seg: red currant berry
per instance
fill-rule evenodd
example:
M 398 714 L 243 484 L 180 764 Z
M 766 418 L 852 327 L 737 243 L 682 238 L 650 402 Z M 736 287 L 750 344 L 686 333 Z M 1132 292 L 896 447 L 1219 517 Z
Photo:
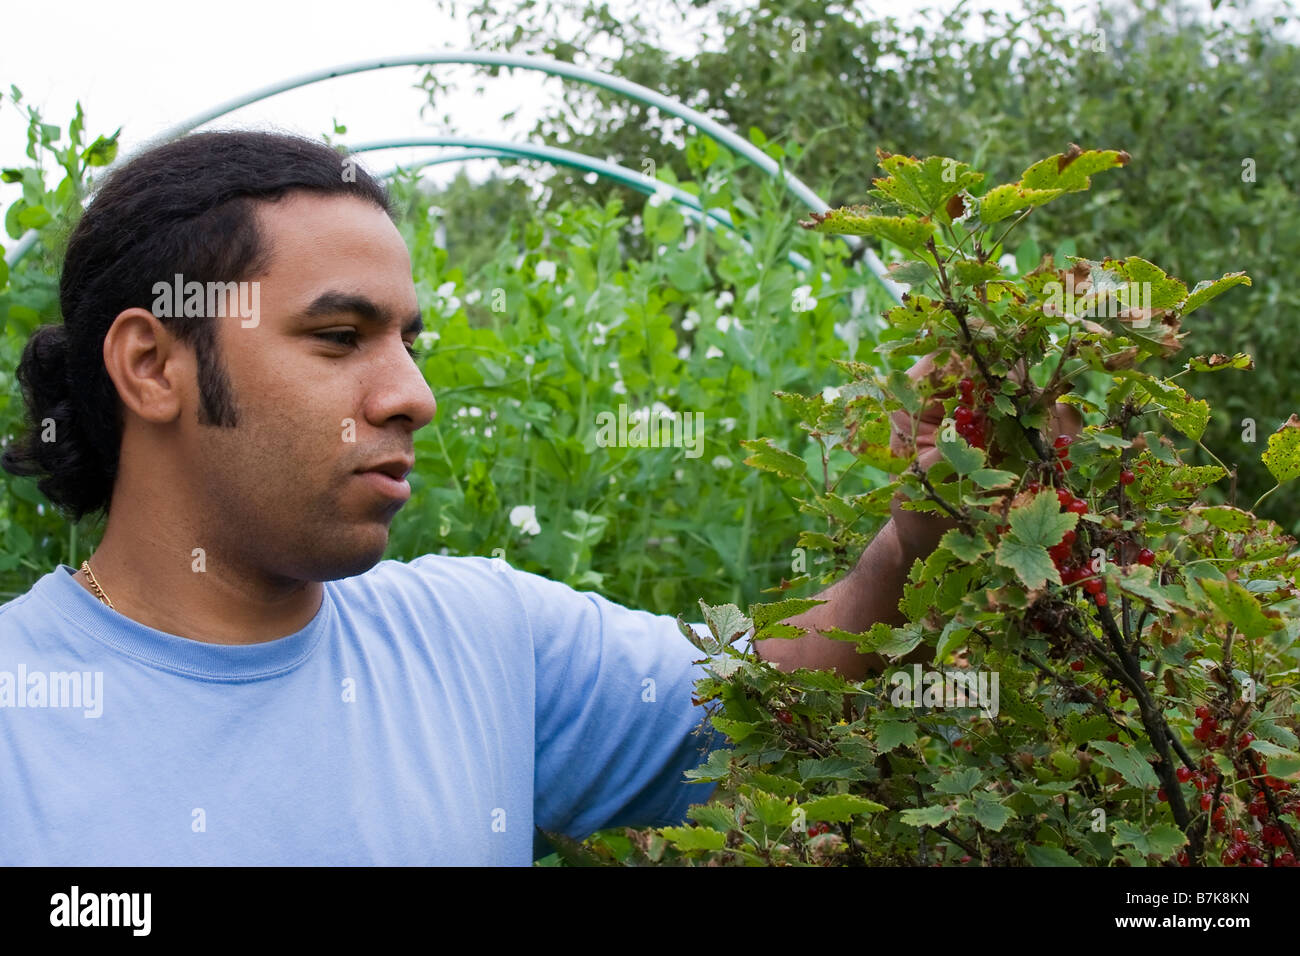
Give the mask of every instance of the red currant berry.
M 1068 435 L 1060 435 L 1053 441 L 1053 447 L 1059 450 L 1066 448 L 1072 444 L 1074 440 L 1072 436 Z
M 1180 782 L 1185 783 L 1192 779 L 1193 771 L 1186 767 L 1179 767 L 1176 771 L 1176 777 Z
M 775 715 L 782 723 L 788 724 L 792 723 L 792 715 L 787 711 L 782 709 L 777 711 Z
M 1108 596 L 1104 593 L 1095 594 L 1095 603 L 1102 608 L 1108 605 Z
M 1195 708 L 1195 716 L 1199 719 L 1204 720 L 1210 717 L 1211 713 L 1210 708 L 1206 705 L 1200 705 Z
M 1201 796 L 1200 800 L 1201 810 L 1209 812 L 1212 802 L 1212 798 L 1210 794 L 1206 793 Z
M 954 414 L 954 420 L 958 426 L 969 425 L 974 421 L 974 412 L 968 407 L 963 405 L 956 408 Z
M 1081 499 L 1073 499 L 1066 507 L 1067 511 L 1080 515 L 1087 514 L 1089 510 L 1087 502 Z
M 1061 543 L 1068 546 L 1074 544 L 1077 539 L 1077 532 L 1073 529 L 1068 529 L 1064 534 Z
M 1078 672 L 1083 670 L 1085 665 L 1083 660 L 1076 660 L 1071 662 L 1069 666 L 1072 671 Z
M 1159 802 L 1167 802 L 1167 796 L 1166 791 L 1162 788 L 1160 788 L 1157 793 L 1157 797 Z
M 1148 548 L 1144 548 L 1139 551 L 1137 558 L 1138 563 L 1146 566 L 1150 566 L 1154 563 L 1155 557 L 1155 553 Z
M 1131 484 L 1135 481 L 1136 475 L 1130 470 L 1124 469 L 1126 470 L 1121 471 L 1119 478 L 1121 484 L 1126 486 Z

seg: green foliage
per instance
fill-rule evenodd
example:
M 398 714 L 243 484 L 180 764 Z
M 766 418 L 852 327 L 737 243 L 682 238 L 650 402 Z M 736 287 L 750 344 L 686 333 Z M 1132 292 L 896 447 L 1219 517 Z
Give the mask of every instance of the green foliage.
M 883 157 L 872 205 L 844 208 L 802 222 L 808 230 L 857 232 L 859 223 L 897 214 L 901 227 L 929 218 L 933 236 L 907 257 L 920 267 L 909 273 L 937 297 L 911 296 L 887 314 L 879 348 L 895 354 L 932 354 L 936 370 L 914 381 L 854 363 L 839 393 L 879 397 L 865 416 L 838 402 L 830 414 L 809 399 L 803 428 L 848 448 L 852 431 L 887 422 L 894 410 L 943 403 L 945 433 L 958 409 L 957 391 L 987 390 L 987 447 L 980 436 L 937 438 L 940 455 L 924 473 L 915 461 L 886 485 L 917 509 L 943 511 L 956 527 L 912 567 L 899 604 L 907 623 L 825 635 L 884 656 L 885 673 L 859 682 L 805 669 L 788 673 L 721 640 L 708 647 L 711 674 L 696 689 L 735 748 L 717 752 L 690 777 L 719 783 L 714 803 L 691 812 L 718 832 L 705 839 L 689 828 L 628 835 L 658 861 L 682 865 L 1118 865 L 1221 864 L 1295 865 L 1300 755 L 1296 749 L 1300 549 L 1277 524 L 1236 507 L 1199 503 L 1228 471 L 1185 464 L 1209 416 L 1209 404 L 1146 366 L 1180 348 L 1182 318 L 1204 298 L 1144 258 L 1043 260 L 1031 274 L 1010 279 L 985 269 L 1005 238 L 1006 188 L 945 194 L 935 171 L 956 169 L 969 185 L 983 178 L 951 159 Z M 1123 164 L 1124 152 L 1072 148 L 1029 166 L 1016 187 L 1054 192 L 1017 200 L 1024 205 L 1059 200 L 1087 189 L 1090 177 Z M 1045 441 L 1046 408 L 1059 399 L 1083 412 L 1083 430 L 1071 441 Z M 830 511 L 817 543 L 835 556 L 849 554 L 854 517 Z M 1122 277 L 1145 308 L 1098 309 L 1108 271 Z M 1267 453 L 1279 482 L 1294 481 L 1292 428 L 1283 430 Z M 758 441 L 752 465 L 781 476 L 784 459 L 778 443 Z M 1219 356 L 1204 367 L 1250 369 L 1250 358 Z M 1155 433 L 1162 418 L 1194 443 L 1180 445 Z M 844 493 L 850 463 L 823 476 Z M 738 608 L 728 606 L 729 631 L 750 623 Z M 604 862 L 631 862 L 634 855 L 605 854 Z M 1065 284 L 1074 282 L 1078 298 L 1061 300 Z M 807 609 L 796 601 L 780 608 L 794 616 Z M 977 215 L 993 197 L 999 215 Z M 1220 290 L 1249 281 L 1237 273 Z M 947 222 L 935 209 L 951 201 Z

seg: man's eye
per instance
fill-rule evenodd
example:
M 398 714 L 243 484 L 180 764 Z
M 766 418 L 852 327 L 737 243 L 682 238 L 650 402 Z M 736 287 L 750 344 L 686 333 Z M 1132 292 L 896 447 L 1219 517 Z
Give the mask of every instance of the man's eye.
M 342 345 L 355 345 L 357 333 L 354 329 L 317 333 L 316 332 L 315 337 L 336 343 Z

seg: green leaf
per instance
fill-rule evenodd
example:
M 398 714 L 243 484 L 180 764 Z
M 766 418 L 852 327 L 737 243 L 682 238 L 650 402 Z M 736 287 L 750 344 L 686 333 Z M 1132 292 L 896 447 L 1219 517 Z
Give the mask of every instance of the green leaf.
M 1115 742 L 1103 740 L 1091 740 L 1088 746 L 1095 752 L 1094 757 L 1095 761 L 1116 771 L 1130 784 L 1145 789 L 1154 789 L 1159 787 L 1160 783 L 1154 771 L 1144 758 L 1132 749 Z
M 1080 867 L 1080 863 L 1059 847 L 1051 846 L 1040 846 L 1029 844 L 1025 846 L 1026 857 L 1033 867 Z
M 991 550 L 991 545 L 983 538 L 974 538 L 955 529 L 945 532 L 938 545 L 947 549 L 963 562 L 972 563 Z
M 728 719 L 715 714 L 710 718 L 714 727 L 734 743 L 739 743 L 755 731 L 759 725 L 755 723 Z
M 1007 218 L 1022 208 L 1041 205 L 1063 194 L 1063 190 L 1057 189 L 1046 190 L 1025 188 L 1019 182 L 995 187 L 982 197 L 980 205 L 980 220 L 987 224 L 995 223 Z
M 806 759 L 798 762 L 798 771 L 801 779 L 805 781 L 828 780 L 856 780 L 865 776 L 865 769 L 855 761 L 840 757 L 830 757 L 818 759 Z
M 975 806 L 975 816 L 978 822 L 987 829 L 997 832 L 1001 830 L 1014 814 L 1011 810 L 999 802 L 977 795 L 974 802 Z
M 1072 145 L 1068 152 L 1051 156 L 1030 166 L 1022 175 L 1020 184 L 1027 189 L 1042 190 L 1059 190 L 1070 192 L 1088 189 L 1091 185 L 1090 178 L 1093 174 L 1128 164 L 1129 157 L 1126 152 L 1114 150 L 1081 150 Z
M 1216 353 L 1208 356 L 1195 356 L 1188 360 L 1187 367 L 1194 371 L 1201 372 L 1213 372 L 1227 369 L 1238 370 L 1253 370 L 1255 366 L 1252 357 L 1245 353 L 1238 352 L 1231 356 Z
M 1006 538 L 998 546 L 995 553 L 995 561 L 999 565 L 1013 570 L 1021 582 L 1030 590 L 1040 589 L 1049 581 L 1058 585 L 1062 584 L 1059 573 L 1046 549 L 1038 545 L 1028 545 L 1013 538 Z
M 940 439 L 936 443 L 943 456 L 952 466 L 958 474 L 965 475 L 983 467 L 986 459 L 985 452 L 981 449 L 975 448 L 959 438 L 956 442 L 947 442 Z
M 1061 511 L 1058 497 L 1053 490 L 1047 489 L 1036 494 L 1026 503 L 1009 511 L 1009 523 L 1012 533 L 1025 545 L 1036 545 L 1046 548 L 1060 543 L 1066 531 L 1076 527 L 1079 515 Z
M 1137 378 L 1138 384 L 1164 407 L 1163 413 L 1173 426 L 1194 441 L 1199 441 L 1209 421 L 1210 411 L 1208 403 L 1199 399 L 1194 399 L 1183 389 L 1170 381 L 1154 379 L 1140 374 Z
M 1154 568 L 1135 564 L 1128 569 L 1127 573 L 1110 578 L 1122 592 L 1144 599 L 1160 610 L 1173 611 L 1174 607 L 1169 598 L 1161 587 L 1154 583 L 1157 572 Z M 1189 607 L 1185 601 L 1179 601 L 1180 606 Z
M 890 200 L 921 216 L 939 215 L 945 223 L 952 221 L 943 208 L 948 200 L 960 192 L 977 186 L 985 179 L 984 174 L 973 170 L 969 165 L 946 157 L 930 156 L 922 160 L 898 154 L 888 155 L 878 153 L 880 166 L 889 175 L 872 180 L 874 197 Z
M 1141 296 L 1141 304 L 1155 310 L 1172 308 L 1185 300 L 1187 296 L 1186 286 L 1179 280 L 1169 276 L 1162 270 L 1149 261 L 1137 256 L 1131 256 L 1121 262 L 1108 261 L 1105 268 L 1119 273 L 1132 283 L 1138 283 L 1150 290 L 1149 301 L 1145 291 Z M 1138 304 L 1130 301 L 1129 306 Z
M 1243 272 L 1226 274 L 1217 280 L 1203 280 L 1197 283 L 1190 294 L 1183 303 L 1180 310 L 1182 315 L 1186 316 L 1202 305 L 1236 285 L 1243 284 L 1248 286 L 1252 284 L 1250 277 Z
M 705 850 L 720 850 L 726 845 L 726 834 L 715 829 L 700 827 L 689 826 L 687 827 L 670 827 L 662 828 L 660 832 L 677 848 L 684 851 Z
M 802 805 L 808 820 L 834 823 L 847 822 L 857 814 L 886 812 L 888 808 L 881 804 L 853 794 L 833 794 L 812 800 Z
M 1267 449 L 1260 458 L 1279 484 L 1295 479 L 1300 473 L 1300 419 L 1293 413 L 1288 420 L 1279 429 L 1269 436 Z
M 909 722 L 889 720 L 884 720 L 876 725 L 876 746 L 882 752 L 887 752 L 901 745 L 911 745 L 915 743 L 917 738 L 916 726 Z
M 730 645 L 743 636 L 752 628 L 753 622 L 741 612 L 737 606 L 729 603 L 717 606 L 708 606 L 701 599 L 699 603 L 705 617 L 705 622 L 716 639 L 720 642 L 720 646 Z
M 866 206 L 839 207 L 824 213 L 812 213 L 811 221 L 800 221 L 800 226 L 822 233 L 846 235 L 871 236 L 888 241 L 906 250 L 916 250 L 932 237 L 936 228 L 935 223 L 927 219 L 918 220 L 911 217 L 893 217 L 876 215 Z
M 1012 472 L 996 469 L 981 468 L 970 473 L 971 479 L 983 489 L 990 489 L 1010 486 L 1020 479 L 1018 474 Z
M 751 605 L 750 611 L 754 625 L 760 630 L 770 625 L 801 614 L 815 607 L 825 603 L 825 600 L 808 598 L 804 599 L 792 598 L 773 603 Z
M 1170 856 L 1181 847 L 1187 844 L 1188 840 L 1184 832 L 1169 823 L 1158 823 L 1144 827 L 1139 827 L 1122 820 L 1118 820 L 1113 823 L 1116 832 L 1112 842 L 1114 846 L 1132 845 L 1145 856 L 1153 855 L 1163 859 Z
M 735 812 L 732 808 L 716 804 L 692 805 L 687 811 L 687 816 L 698 823 L 723 833 L 737 828 Z
M 967 795 L 980 782 L 982 775 L 979 768 L 970 767 L 945 774 L 935 783 L 933 789 L 940 793 L 951 795 Z
M 956 813 L 952 807 L 944 806 L 930 806 L 922 808 L 913 808 L 902 811 L 899 815 L 899 819 L 905 824 L 916 827 L 930 826 L 932 827 L 941 825 L 954 817 Z
M 785 450 L 775 447 L 770 439 L 765 437 L 753 440 L 742 440 L 740 444 L 754 453 L 744 460 L 745 464 L 774 473 L 784 478 L 800 478 L 806 473 L 807 463 L 801 458 Z
M 1228 620 L 1235 624 L 1241 633 L 1249 639 L 1262 637 L 1282 627 L 1284 623 L 1279 619 L 1266 616 L 1257 599 L 1241 585 L 1231 581 L 1218 581 L 1203 579 L 1198 582 L 1209 598 Z

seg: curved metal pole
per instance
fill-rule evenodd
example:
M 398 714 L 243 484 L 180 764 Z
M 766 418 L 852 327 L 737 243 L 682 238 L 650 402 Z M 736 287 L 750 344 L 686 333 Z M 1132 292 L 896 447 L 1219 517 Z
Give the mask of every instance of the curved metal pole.
M 262 88 L 218 105 L 166 130 L 149 142 L 169 141 L 221 116 L 286 91 L 337 77 L 376 70 L 405 66 L 431 66 L 437 64 L 465 64 L 530 69 L 595 85 L 650 105 L 691 123 L 772 177 L 780 176 L 785 189 L 818 211 L 829 205 L 798 178 L 782 171 L 774 160 L 729 129 L 703 114 L 644 86 L 617 77 L 548 58 L 528 55 L 467 51 L 444 51 L 365 60 L 310 72 Z M 883 264 L 871 249 L 867 247 L 864 257 L 869 269 L 895 300 L 901 300 L 902 287 L 887 277 Z M 842 237 L 855 250 L 863 243 L 858 237 Z
M 621 166 L 566 150 L 550 147 L 501 142 L 498 148 L 466 149 L 450 155 L 428 158 L 413 165 L 397 165 L 381 175 L 387 179 L 403 168 L 411 171 L 446 162 L 483 158 L 510 159 L 536 159 L 558 165 L 567 165 L 613 179 L 646 195 L 662 195 L 680 205 L 691 218 L 713 231 L 720 225 L 736 234 L 746 249 L 752 251 L 752 246 L 730 219 L 729 213 L 722 209 L 704 210 L 695 196 L 673 185 L 647 177 Z M 353 153 L 423 145 L 447 145 L 443 137 L 430 139 L 362 144 L 353 148 Z M 797 269 L 807 273 L 812 267 L 811 261 L 791 249 L 787 254 L 788 261 Z M 480 145 L 499 141 L 468 139 L 455 139 L 456 143 Z

